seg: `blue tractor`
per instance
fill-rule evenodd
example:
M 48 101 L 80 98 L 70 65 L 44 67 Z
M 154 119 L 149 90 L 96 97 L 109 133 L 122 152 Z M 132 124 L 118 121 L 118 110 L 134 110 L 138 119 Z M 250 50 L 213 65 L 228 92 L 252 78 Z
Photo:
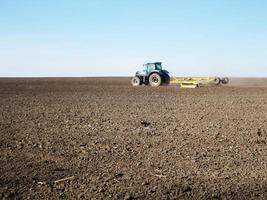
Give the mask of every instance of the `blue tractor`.
M 166 70 L 162 69 L 162 63 L 160 62 L 157 62 L 153 63 L 148 63 L 143 65 L 143 70 L 139 71 L 138 70 L 133 78 L 132 78 L 131 82 L 133 86 L 139 86 L 143 84 L 146 85 L 150 85 L 153 87 L 157 87 L 157 86 L 169 84 L 170 80 L 169 72 Z

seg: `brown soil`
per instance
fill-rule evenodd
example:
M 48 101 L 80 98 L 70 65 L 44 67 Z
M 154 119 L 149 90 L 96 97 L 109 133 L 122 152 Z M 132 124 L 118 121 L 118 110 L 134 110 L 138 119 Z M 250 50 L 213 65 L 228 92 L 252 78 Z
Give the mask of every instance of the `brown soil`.
M 132 88 L 128 78 L 88 78 L 70 79 L 0 79 L 0 129 L 1 133 L 0 144 L 0 198 L 13 199 L 129 199 L 267 199 L 267 79 L 245 81 L 240 86 L 236 79 L 227 87 L 216 87 L 193 89 L 180 89 L 174 86 L 169 86 L 156 88 L 144 87 Z

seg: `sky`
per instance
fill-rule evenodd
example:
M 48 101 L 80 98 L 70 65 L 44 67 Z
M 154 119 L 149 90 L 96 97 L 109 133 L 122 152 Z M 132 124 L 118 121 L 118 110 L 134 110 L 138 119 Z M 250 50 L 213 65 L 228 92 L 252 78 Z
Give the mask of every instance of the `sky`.
M 181 76 L 232 76 L 267 77 L 267 1 L 263 0 L 117 0 L 47 0 L 43 1 L 31 0 L 0 0 L 0 77 L 51 77 L 126 76 L 134 75 L 137 70 L 141 68 L 143 63 L 161 61 L 163 65 L 172 75 Z

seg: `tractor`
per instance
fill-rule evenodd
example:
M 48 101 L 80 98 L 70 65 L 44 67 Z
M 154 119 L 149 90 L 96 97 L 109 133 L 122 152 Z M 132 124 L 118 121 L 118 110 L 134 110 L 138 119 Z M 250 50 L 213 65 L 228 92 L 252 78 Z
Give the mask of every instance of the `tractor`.
M 143 65 L 143 70 L 139 71 L 137 71 L 135 75 L 132 79 L 131 82 L 133 86 L 139 86 L 144 84 L 145 85 L 149 85 L 153 87 L 157 87 L 161 85 L 165 85 L 169 84 L 170 80 L 169 72 L 166 70 L 162 69 L 162 63 L 160 62 L 156 62 L 154 63 L 148 63 Z

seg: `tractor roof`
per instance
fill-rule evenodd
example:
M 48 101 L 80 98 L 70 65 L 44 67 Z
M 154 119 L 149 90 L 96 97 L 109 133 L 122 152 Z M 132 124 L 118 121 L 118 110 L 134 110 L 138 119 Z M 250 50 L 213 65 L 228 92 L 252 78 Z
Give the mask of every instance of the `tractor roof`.
M 152 64 L 156 64 L 161 65 L 163 63 L 161 62 L 154 62 L 152 63 L 148 63 L 144 65 L 147 65 Z

